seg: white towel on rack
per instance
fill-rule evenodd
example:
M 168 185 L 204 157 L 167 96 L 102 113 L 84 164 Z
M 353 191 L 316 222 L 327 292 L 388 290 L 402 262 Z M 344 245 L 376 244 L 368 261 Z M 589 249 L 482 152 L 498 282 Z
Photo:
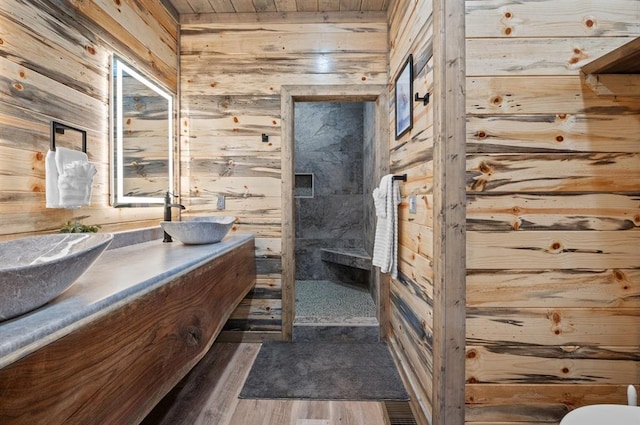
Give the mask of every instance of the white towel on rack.
M 97 171 L 94 165 L 86 161 L 72 161 L 64 166 L 64 168 L 59 176 L 58 186 L 60 198 L 60 205 L 66 208 L 76 208 L 82 206 L 89 205 L 91 195 L 93 179 Z
M 398 224 L 397 207 L 400 203 L 400 196 L 399 189 L 393 179 L 393 175 L 389 174 L 382 177 L 379 187 L 374 195 L 374 203 L 384 195 L 386 201 L 384 211 L 384 217 L 378 214 L 378 205 L 376 205 L 376 210 L 377 220 L 372 265 L 380 267 L 382 273 L 390 273 L 393 278 L 397 278 L 397 230 Z
M 97 171 L 94 165 L 88 162 L 88 156 L 84 152 L 61 147 L 57 147 L 55 151 L 48 151 L 45 162 L 46 194 L 46 206 L 49 208 L 76 208 L 82 206 L 89 205 L 91 195 L 93 179 Z

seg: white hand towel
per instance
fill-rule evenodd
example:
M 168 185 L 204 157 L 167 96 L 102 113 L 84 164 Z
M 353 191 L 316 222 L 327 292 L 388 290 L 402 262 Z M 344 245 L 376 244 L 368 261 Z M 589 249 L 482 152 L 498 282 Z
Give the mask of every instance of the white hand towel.
M 72 161 L 64 166 L 64 169 L 59 177 L 58 187 L 60 195 L 60 205 L 65 208 L 76 208 L 82 206 L 89 205 L 91 195 L 93 179 L 97 172 L 95 166 L 86 161 Z
M 89 204 L 91 194 L 93 179 L 96 173 L 96 168 L 88 162 L 88 156 L 83 151 L 69 149 L 61 147 L 57 147 L 55 153 L 55 163 L 57 171 L 57 180 L 56 184 L 58 196 L 57 208 L 75 208 Z M 50 192 L 54 193 L 54 189 Z
M 55 160 L 59 176 L 62 173 L 66 165 L 74 161 L 81 161 L 88 162 L 88 158 L 87 154 L 79 150 L 68 149 L 61 147 L 56 147 L 55 154 Z
M 55 151 L 48 150 L 45 160 L 45 184 L 46 208 L 59 208 L 58 176 L 58 171 L 55 159 Z
M 397 228 L 398 224 L 397 209 L 397 205 L 400 204 L 400 197 L 399 188 L 394 184 L 393 175 L 386 175 L 381 180 L 378 191 L 384 192 L 386 200 L 385 217 L 378 216 L 377 220 L 372 265 L 380 267 L 382 273 L 390 273 L 393 278 L 397 278 Z

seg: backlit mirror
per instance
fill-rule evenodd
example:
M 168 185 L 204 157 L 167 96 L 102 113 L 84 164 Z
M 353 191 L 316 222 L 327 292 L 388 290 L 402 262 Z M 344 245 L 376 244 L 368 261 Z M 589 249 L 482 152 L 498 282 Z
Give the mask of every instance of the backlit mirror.
M 173 115 L 173 95 L 159 84 L 153 81 L 114 55 L 112 67 L 112 178 L 112 205 L 117 206 L 140 206 L 163 203 L 165 191 L 173 192 L 173 142 L 174 134 Z

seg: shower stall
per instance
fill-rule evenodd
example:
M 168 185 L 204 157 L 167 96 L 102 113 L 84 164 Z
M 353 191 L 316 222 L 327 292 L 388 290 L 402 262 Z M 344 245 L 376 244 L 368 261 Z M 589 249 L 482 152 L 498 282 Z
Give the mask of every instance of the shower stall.
M 373 142 L 375 138 L 373 121 L 375 108 L 372 102 L 297 102 L 294 106 L 295 146 L 294 150 L 295 244 L 295 266 L 296 304 L 293 336 L 295 340 L 378 340 L 375 295 L 372 279 L 371 255 L 373 251 L 374 225 L 373 200 L 371 194 L 377 183 L 374 178 Z

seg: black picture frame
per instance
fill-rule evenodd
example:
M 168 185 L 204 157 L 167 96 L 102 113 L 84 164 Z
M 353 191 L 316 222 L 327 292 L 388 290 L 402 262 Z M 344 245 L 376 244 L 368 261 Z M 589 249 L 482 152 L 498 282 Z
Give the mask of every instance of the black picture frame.
M 410 54 L 401 68 L 395 79 L 394 91 L 395 95 L 394 103 L 395 107 L 395 140 L 399 139 L 413 127 L 413 56 Z

